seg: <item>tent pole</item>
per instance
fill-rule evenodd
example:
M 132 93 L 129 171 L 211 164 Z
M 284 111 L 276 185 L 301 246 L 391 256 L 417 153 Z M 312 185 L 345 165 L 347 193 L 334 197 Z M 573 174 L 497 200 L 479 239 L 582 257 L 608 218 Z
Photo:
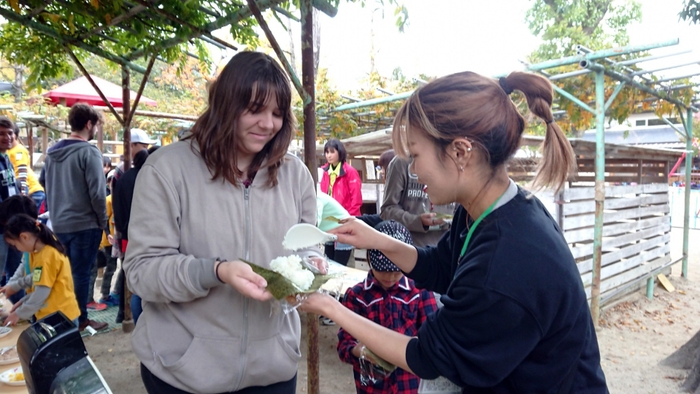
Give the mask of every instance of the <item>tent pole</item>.
M 65 46 L 66 50 L 69 55 L 95 90 L 118 121 L 123 127 L 124 121 L 120 115 L 116 111 L 114 107 L 94 81 L 89 73 L 78 59 L 70 48 L 71 47 Z

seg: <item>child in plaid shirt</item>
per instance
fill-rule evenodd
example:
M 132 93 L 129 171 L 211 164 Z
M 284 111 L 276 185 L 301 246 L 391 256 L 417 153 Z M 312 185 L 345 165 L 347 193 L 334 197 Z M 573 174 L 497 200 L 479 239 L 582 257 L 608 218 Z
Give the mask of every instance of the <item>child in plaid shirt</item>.
M 408 336 L 415 336 L 426 317 L 438 308 L 432 292 L 416 289 L 413 280 L 406 278 L 397 266 L 377 250 L 368 250 L 368 258 L 371 269 L 364 281 L 347 290 L 342 303 L 347 308 L 383 326 Z M 398 368 L 384 379 L 365 385 L 360 380 L 360 356 L 364 346 L 342 328 L 338 332 L 339 341 L 336 349 L 342 361 L 352 364 L 357 393 L 375 394 L 374 393 L 416 394 L 419 386 L 419 377 Z M 411 233 L 402 225 L 393 221 L 383 221 L 376 226 L 377 231 L 387 234 L 405 243 L 412 244 Z

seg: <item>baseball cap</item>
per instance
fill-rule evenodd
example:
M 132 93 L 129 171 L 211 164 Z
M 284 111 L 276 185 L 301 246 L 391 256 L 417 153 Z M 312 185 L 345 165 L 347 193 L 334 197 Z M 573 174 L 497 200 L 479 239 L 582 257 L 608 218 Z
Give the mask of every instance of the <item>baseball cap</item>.
M 157 140 L 150 139 L 145 131 L 141 129 L 136 128 L 132 128 L 131 131 L 131 143 L 137 143 L 151 145 L 149 144 L 154 144 L 158 142 Z
M 398 240 L 407 244 L 412 245 L 413 241 L 410 231 L 404 226 L 398 222 L 389 220 L 390 221 L 384 221 L 375 226 L 375 229 L 381 233 L 386 234 Z M 369 249 L 367 252 L 368 256 L 368 260 L 370 267 L 379 272 L 396 272 L 401 270 L 380 251 L 375 249 Z

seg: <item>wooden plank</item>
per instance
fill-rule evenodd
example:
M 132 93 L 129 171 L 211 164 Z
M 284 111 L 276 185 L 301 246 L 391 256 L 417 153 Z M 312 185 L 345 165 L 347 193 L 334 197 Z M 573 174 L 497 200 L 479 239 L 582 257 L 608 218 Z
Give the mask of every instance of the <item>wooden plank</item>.
M 670 223 L 662 223 L 655 227 L 645 229 L 645 230 L 623 234 L 612 237 L 604 237 L 602 246 L 604 251 L 609 250 L 612 248 L 631 243 L 637 240 L 643 240 L 653 236 L 663 235 L 671 230 Z M 572 255 L 577 259 L 583 257 L 593 255 L 593 243 L 588 243 L 588 244 L 571 248 Z
M 668 244 L 670 241 L 670 232 L 662 235 L 645 240 L 639 243 L 624 247 L 617 251 L 603 254 L 601 260 L 601 266 L 604 267 L 617 261 L 639 253 L 645 250 L 664 244 Z M 592 264 L 592 258 L 578 263 L 577 264 L 580 274 L 591 270 Z
M 659 216 L 670 212 L 670 208 L 668 204 L 662 205 L 654 205 L 643 207 L 633 208 L 609 212 L 604 212 L 604 224 L 612 223 L 627 219 L 645 218 L 651 216 Z M 563 221 L 563 227 L 565 231 L 572 229 L 595 225 L 595 216 L 592 214 L 585 214 L 583 215 L 565 217 Z
M 608 197 L 623 196 L 629 194 L 650 194 L 668 192 L 668 183 L 655 183 L 651 184 L 630 185 L 616 186 L 607 186 L 605 190 L 606 199 Z M 595 189 L 592 187 L 575 187 L 564 190 L 563 197 L 564 201 L 569 201 L 585 199 L 593 199 L 595 196 Z
M 665 256 L 648 263 L 623 273 L 614 277 L 601 281 L 601 294 L 609 290 L 612 290 L 622 285 L 624 285 L 635 279 L 647 274 L 656 269 L 671 261 L 671 256 Z
M 636 220 L 625 223 L 621 223 L 604 225 L 603 230 L 603 237 L 645 229 L 645 228 L 657 226 L 661 224 L 668 224 L 670 227 L 670 215 L 665 215 L 667 216 L 649 218 L 641 220 Z M 587 228 L 565 231 L 564 234 L 567 243 L 571 244 L 584 241 L 588 241 L 593 239 L 593 227 L 587 227 Z
M 666 276 L 662 273 L 657 276 L 657 279 L 668 292 L 673 292 L 675 291 L 675 287 L 673 285 Z
M 641 205 L 668 203 L 669 199 L 667 193 L 663 194 L 658 194 L 644 195 L 631 198 L 606 198 L 604 205 L 604 209 L 618 209 Z M 562 204 L 563 212 L 565 216 L 576 214 L 595 212 L 595 200 L 581 200 L 579 201 Z
M 670 245 L 667 244 L 660 247 L 645 251 L 628 259 L 621 260 L 615 263 L 602 268 L 601 271 L 601 280 L 605 280 L 606 278 L 610 278 L 647 263 L 657 258 L 665 256 L 670 253 Z M 591 276 L 588 275 L 583 276 L 585 286 L 590 285 Z

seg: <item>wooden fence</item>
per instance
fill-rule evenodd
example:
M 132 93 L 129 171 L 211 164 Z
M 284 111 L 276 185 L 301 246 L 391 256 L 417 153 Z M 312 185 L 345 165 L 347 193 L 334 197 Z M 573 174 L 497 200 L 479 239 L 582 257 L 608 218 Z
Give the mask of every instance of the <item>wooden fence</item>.
M 634 286 L 654 272 L 671 263 L 670 250 L 671 221 L 668 196 L 669 188 L 666 182 L 625 186 L 606 186 L 605 196 L 601 270 L 601 292 L 602 304 L 621 293 L 637 290 L 639 286 Z M 587 295 L 590 299 L 590 287 L 592 279 L 593 235 L 595 216 L 594 187 L 569 188 L 560 194 L 560 202 L 554 210 L 578 266 Z

